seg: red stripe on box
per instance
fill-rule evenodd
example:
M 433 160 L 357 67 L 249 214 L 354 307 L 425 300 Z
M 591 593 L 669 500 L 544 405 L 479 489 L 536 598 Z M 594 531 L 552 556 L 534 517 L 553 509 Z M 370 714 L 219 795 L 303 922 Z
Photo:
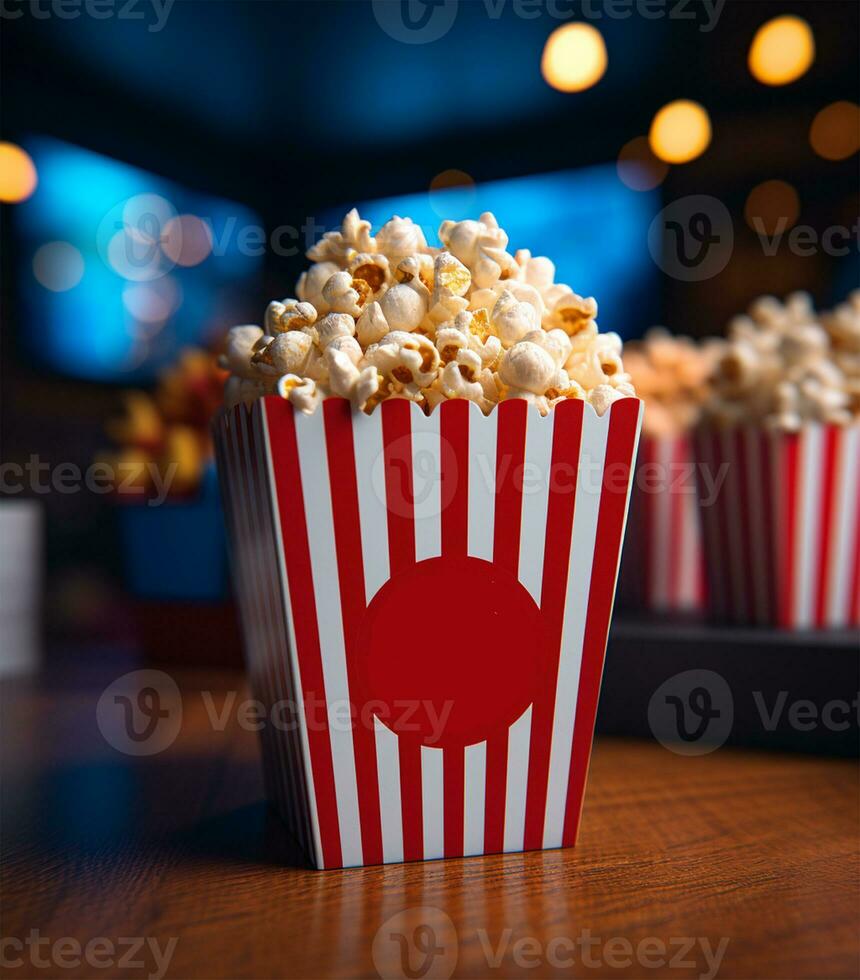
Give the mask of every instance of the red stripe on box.
M 828 426 L 824 428 L 822 460 L 820 512 L 819 520 L 820 534 L 814 621 L 818 627 L 826 627 L 828 616 L 828 602 L 831 588 L 830 575 L 831 562 L 830 558 L 833 545 L 833 518 L 837 504 L 835 496 L 836 488 L 837 451 L 839 440 L 839 429 L 835 426 Z
M 420 744 L 407 739 L 399 739 L 398 743 L 404 861 L 420 860 L 424 859 L 422 773 Z
M 798 484 L 800 477 L 798 470 L 799 436 L 793 432 L 778 436 L 779 450 L 779 473 L 782 486 L 782 518 L 778 541 L 779 552 L 778 579 L 780 585 L 779 592 L 778 625 L 782 628 L 790 628 L 794 625 L 797 615 L 794 592 L 797 531 Z
M 524 849 L 539 849 L 543 843 L 551 743 L 568 578 L 584 405 L 580 400 L 568 400 L 558 405 L 553 412 L 553 435 L 540 607 L 546 635 L 550 644 L 541 688 L 536 695 L 532 712 L 524 837 Z
M 771 433 L 761 430 L 758 434 L 761 484 L 762 524 L 758 531 L 762 536 L 762 543 L 765 559 L 765 573 L 764 594 L 766 598 L 767 614 L 767 623 L 774 624 L 777 620 L 778 600 L 777 561 L 779 506 L 774 487 L 774 468 L 775 440 Z
M 650 438 L 643 440 L 641 451 L 642 461 L 642 486 L 638 491 L 643 518 L 642 539 L 644 544 L 643 565 L 642 572 L 645 578 L 643 591 L 645 602 L 648 608 L 654 608 L 656 597 L 656 586 L 659 574 L 657 569 L 658 553 L 656 546 L 656 494 L 652 492 L 653 467 L 656 451 L 656 441 Z
M 467 400 L 453 400 L 442 403 L 437 410 L 440 414 L 440 449 L 442 506 L 441 519 L 441 542 L 443 555 L 455 557 L 467 555 L 468 546 L 469 439 L 470 404 Z M 464 797 L 465 791 L 464 750 L 462 745 L 443 749 L 443 782 L 444 846 L 445 856 L 462 856 L 464 847 Z
M 347 677 L 351 701 L 360 688 L 357 673 L 357 643 L 365 610 L 365 585 L 351 406 L 347 400 L 327 399 L 323 405 L 326 441 L 344 642 Z M 383 856 L 376 746 L 372 718 L 368 716 L 363 704 L 354 704 L 352 722 L 357 794 L 360 814 L 363 863 L 380 864 Z
M 601 493 L 583 645 L 583 652 L 572 746 L 562 842 L 564 846 L 572 846 L 577 835 L 590 756 L 601 678 L 614 595 L 614 588 L 627 502 L 627 486 L 637 432 L 640 403 L 632 399 L 623 399 L 611 406 L 604 469 L 604 482 Z
M 403 399 L 393 399 L 383 403 L 377 410 L 381 412 L 385 475 L 390 573 L 391 578 L 414 565 L 416 558 L 414 523 L 414 512 L 410 402 Z M 398 747 L 400 767 L 401 809 L 405 860 L 419 860 L 424 858 L 423 824 L 423 805 L 420 746 L 399 738 Z
M 326 707 L 327 703 L 323 674 L 301 475 L 293 409 L 287 401 L 267 398 L 264 403 L 268 427 L 281 528 L 281 546 L 284 550 L 303 698 L 324 867 L 340 867 L 342 860 L 337 803 Z M 315 710 L 313 716 L 309 716 L 309 706 Z
M 378 409 L 382 414 L 382 429 L 384 449 L 385 481 L 387 507 L 389 560 L 391 577 L 415 564 L 414 512 L 410 402 L 404 399 L 393 399 L 385 402 Z
M 668 488 L 671 498 L 671 527 L 669 548 L 662 551 L 662 559 L 670 561 L 668 580 L 668 608 L 674 610 L 684 606 L 682 576 L 683 558 L 687 544 L 687 527 L 685 521 L 686 496 L 683 468 L 687 458 L 683 437 L 677 437 L 672 440 L 671 467 L 667 476 Z
M 496 409 L 497 419 L 497 440 L 493 561 L 516 576 L 518 571 L 522 507 L 522 487 L 528 405 L 522 399 L 515 399 L 501 403 Z M 508 743 L 508 730 L 490 735 L 487 742 L 485 796 L 485 853 L 502 852 L 504 845 L 504 829 Z

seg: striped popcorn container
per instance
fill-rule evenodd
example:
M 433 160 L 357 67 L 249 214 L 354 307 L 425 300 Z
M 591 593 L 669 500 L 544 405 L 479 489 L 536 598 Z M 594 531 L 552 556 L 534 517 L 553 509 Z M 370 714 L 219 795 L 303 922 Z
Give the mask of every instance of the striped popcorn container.
M 710 472 L 709 483 L 720 487 L 707 504 L 704 486 L 700 495 L 711 614 L 721 622 L 766 625 L 790 630 L 860 626 L 860 426 L 839 427 L 809 423 L 796 433 L 774 432 L 752 427 L 722 431 L 701 428 L 696 437 L 699 473 Z
M 282 399 L 271 397 L 225 412 L 215 420 L 216 447 L 223 484 L 249 675 L 255 694 L 272 711 L 261 735 L 267 792 L 316 868 L 330 868 L 573 845 L 577 835 L 639 430 L 641 402 L 621 399 L 602 418 L 581 401 L 564 402 L 544 419 L 521 399 L 504 402 L 487 418 L 469 401 L 446 401 L 429 417 L 407 400 L 386 400 L 370 415 L 354 411 L 343 399 L 328 399 L 314 415 L 301 415 Z
M 631 503 L 631 521 L 625 545 L 618 596 L 626 607 L 656 612 L 694 612 L 702 610 L 705 604 L 705 570 L 699 511 L 695 456 L 691 436 L 681 435 L 674 437 L 641 437 Z

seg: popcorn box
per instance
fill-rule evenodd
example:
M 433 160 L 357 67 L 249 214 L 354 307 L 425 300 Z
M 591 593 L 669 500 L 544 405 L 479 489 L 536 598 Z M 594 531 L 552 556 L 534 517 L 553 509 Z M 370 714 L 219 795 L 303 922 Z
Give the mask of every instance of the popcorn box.
M 697 494 L 695 453 L 690 435 L 680 435 L 675 437 L 643 437 L 640 442 L 631 506 L 631 520 L 624 551 L 619 588 L 620 597 L 626 606 L 657 612 L 692 612 L 702 610 L 705 604 L 705 572 Z
M 545 418 L 521 399 L 501 403 L 488 418 L 468 401 L 445 401 L 429 417 L 408 400 L 386 400 L 369 415 L 354 411 L 344 399 L 327 399 L 313 415 L 302 415 L 281 398 L 269 397 L 223 412 L 214 423 L 251 684 L 270 712 L 261 733 L 267 792 L 317 869 L 573 845 L 579 823 L 640 423 L 640 400 L 620 399 L 601 417 L 581 401 L 566 401 Z
M 695 435 L 699 464 L 724 481 L 713 505 L 701 507 L 711 612 L 720 621 L 798 629 L 857 626 L 860 622 L 860 425 L 844 427 L 808 423 L 796 434 L 749 427 L 724 431 L 704 428 Z

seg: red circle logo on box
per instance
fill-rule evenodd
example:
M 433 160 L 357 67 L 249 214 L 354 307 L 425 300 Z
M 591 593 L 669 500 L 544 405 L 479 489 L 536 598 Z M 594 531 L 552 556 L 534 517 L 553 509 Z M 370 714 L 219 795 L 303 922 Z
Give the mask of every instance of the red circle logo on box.
M 473 744 L 514 723 L 533 701 L 539 677 L 545 665 L 547 645 L 541 612 L 530 594 L 515 576 L 492 563 L 475 557 L 442 557 L 425 560 L 388 580 L 370 602 L 359 637 L 361 698 L 381 721 L 401 738 L 440 748 Z

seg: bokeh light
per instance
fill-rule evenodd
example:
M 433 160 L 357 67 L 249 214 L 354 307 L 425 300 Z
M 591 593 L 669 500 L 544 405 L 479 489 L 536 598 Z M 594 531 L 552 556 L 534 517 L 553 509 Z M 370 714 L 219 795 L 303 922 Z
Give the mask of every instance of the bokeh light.
M 607 51 L 602 35 L 593 25 L 582 23 L 565 24 L 556 29 L 547 40 L 543 53 L 541 65 L 542 74 L 549 85 L 563 92 L 576 92 L 584 90 L 596 84 L 607 70 Z
M 181 287 L 177 279 L 169 275 L 147 283 L 130 283 L 124 286 L 122 296 L 123 304 L 134 319 L 143 324 L 163 325 L 166 321 L 180 306 L 183 296 Z
M 33 194 L 38 182 L 37 172 L 31 157 L 20 147 L 13 143 L 0 141 L 0 201 L 8 203 L 15 203 L 25 200 Z
M 473 211 L 477 195 L 474 178 L 464 171 L 452 168 L 441 172 L 432 179 L 429 186 L 429 192 L 431 207 L 443 219 L 452 215 L 465 216 Z
M 786 231 L 796 223 L 800 212 L 800 201 L 796 189 L 790 184 L 781 180 L 768 180 L 754 187 L 748 195 L 745 206 L 745 219 L 749 227 L 757 233 L 771 235 Z
M 617 162 L 618 178 L 629 188 L 636 191 L 645 191 L 654 189 L 662 183 L 668 172 L 667 164 L 655 156 L 651 149 L 648 139 L 642 135 L 629 141 L 620 151 Z
M 135 230 L 128 228 L 116 232 L 109 241 L 106 254 L 109 266 L 120 276 L 133 282 L 146 282 L 163 276 L 166 271 L 162 264 L 161 252 L 157 245 Z
M 815 117 L 810 129 L 810 142 L 815 152 L 825 159 L 834 161 L 845 159 L 860 150 L 860 105 L 846 101 L 839 101 L 822 108 Z
M 792 15 L 786 15 L 772 19 L 761 26 L 756 32 L 749 51 L 748 62 L 750 71 L 758 81 L 771 86 L 785 85 L 801 77 L 811 66 L 815 57 L 815 42 L 810 26 L 804 19 Z
M 654 117 L 649 134 L 649 143 L 654 154 L 665 162 L 677 164 L 686 163 L 700 156 L 710 144 L 712 131 L 708 112 L 699 104 L 689 100 L 676 100 L 661 108 Z
M 200 264 L 211 253 L 213 241 L 211 230 L 207 222 L 192 214 L 183 214 L 170 219 L 165 226 L 161 243 L 161 247 L 165 255 L 176 264 L 186 267 L 191 267 Z
M 54 292 L 65 292 L 76 286 L 82 279 L 85 269 L 84 259 L 80 251 L 70 243 L 65 241 L 53 241 L 43 245 L 35 252 L 32 263 L 33 273 L 37 281 L 46 288 Z

